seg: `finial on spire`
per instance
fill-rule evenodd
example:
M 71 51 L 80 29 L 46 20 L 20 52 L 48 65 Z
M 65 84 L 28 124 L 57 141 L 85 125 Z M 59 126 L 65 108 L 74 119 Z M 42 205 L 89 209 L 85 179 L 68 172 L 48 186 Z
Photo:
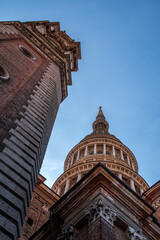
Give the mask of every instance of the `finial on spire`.
M 99 111 L 97 115 L 96 119 L 102 118 L 105 119 L 105 117 L 102 110 L 102 107 L 100 105 L 99 110 Z
M 108 133 L 109 124 L 108 123 L 105 119 L 105 117 L 102 110 L 102 108 L 100 105 L 99 110 L 99 111 L 96 117 L 96 119 L 93 124 L 93 131 L 97 133 Z

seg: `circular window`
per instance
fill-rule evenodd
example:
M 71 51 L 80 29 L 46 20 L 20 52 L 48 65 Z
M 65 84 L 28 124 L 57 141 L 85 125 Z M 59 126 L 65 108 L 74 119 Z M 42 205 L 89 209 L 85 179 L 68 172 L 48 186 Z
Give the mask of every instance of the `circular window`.
M 27 56 L 29 58 L 33 60 L 36 60 L 36 58 L 27 48 L 22 45 L 19 45 L 19 48 L 23 54 Z
M 0 82 L 4 82 L 8 80 L 9 80 L 9 74 L 5 68 L 1 65 L 0 66 Z

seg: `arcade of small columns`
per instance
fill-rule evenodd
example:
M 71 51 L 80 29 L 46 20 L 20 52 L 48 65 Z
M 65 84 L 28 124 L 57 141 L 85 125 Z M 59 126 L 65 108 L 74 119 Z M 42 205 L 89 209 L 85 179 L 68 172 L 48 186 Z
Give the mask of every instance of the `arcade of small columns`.
M 57 194 L 61 196 L 64 194 L 77 182 L 90 170 L 99 162 L 103 163 L 109 169 L 129 186 L 140 195 L 149 187 L 147 183 L 138 174 L 138 169 L 136 160 L 134 156 L 128 148 L 122 144 L 121 145 L 118 141 L 114 141 L 114 146 L 113 141 L 109 141 L 107 138 L 107 143 L 101 140 L 94 142 L 93 138 L 92 141 L 88 143 L 84 142 L 83 141 L 73 148 L 68 155 L 65 161 L 64 170 L 65 172 L 57 179 L 52 188 Z

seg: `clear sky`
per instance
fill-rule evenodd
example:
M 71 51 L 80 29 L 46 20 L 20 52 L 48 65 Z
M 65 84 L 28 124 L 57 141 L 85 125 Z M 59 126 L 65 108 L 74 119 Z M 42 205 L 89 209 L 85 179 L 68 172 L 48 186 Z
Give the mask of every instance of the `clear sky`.
M 104 114 L 110 125 L 109 131 L 122 141 L 134 154 L 138 162 L 139 168 L 139 174 L 151 185 L 160 179 L 160 79 L 159 81 L 160 72 L 160 0 L 79 0 L 49 0 L 43 1 L 39 0 L 15 1 L 1 1 L 1 10 L 0 21 L 11 21 L 15 20 L 24 21 L 35 21 L 40 20 L 59 21 L 61 25 L 61 30 L 66 30 L 67 34 L 74 39 L 81 42 L 81 46 L 82 60 L 79 61 L 79 68 L 78 72 L 72 74 L 73 85 L 68 88 L 69 95 L 61 105 L 58 113 L 41 172 L 47 179 L 46 184 L 51 186 L 56 179 L 63 171 L 63 164 L 66 156 L 71 149 L 75 145 L 83 138 L 92 131 L 92 122 L 94 121 L 98 111 L 98 107 L 102 106 Z

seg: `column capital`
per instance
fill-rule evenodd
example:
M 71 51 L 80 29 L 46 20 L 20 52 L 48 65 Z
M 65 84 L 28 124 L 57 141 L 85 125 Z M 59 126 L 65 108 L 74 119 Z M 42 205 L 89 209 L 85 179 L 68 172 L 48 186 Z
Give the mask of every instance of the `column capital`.
M 85 215 L 88 219 L 90 224 L 91 223 L 92 223 L 100 217 L 101 217 L 107 221 L 107 222 L 111 224 L 111 226 L 114 226 L 114 221 L 116 220 L 116 216 L 117 216 L 115 212 L 112 210 L 111 209 L 109 206 L 105 206 L 101 199 L 99 199 L 97 203 L 91 206 L 91 208 L 89 210 L 85 211 Z
M 61 234 L 59 234 L 57 240 L 76 240 L 76 236 L 75 229 L 73 224 L 71 224 L 68 228 L 63 230 Z
M 126 231 L 125 239 L 128 240 L 146 240 L 146 238 L 142 235 L 142 231 L 140 230 L 136 230 L 133 228 L 129 226 L 128 225 L 128 229 Z

